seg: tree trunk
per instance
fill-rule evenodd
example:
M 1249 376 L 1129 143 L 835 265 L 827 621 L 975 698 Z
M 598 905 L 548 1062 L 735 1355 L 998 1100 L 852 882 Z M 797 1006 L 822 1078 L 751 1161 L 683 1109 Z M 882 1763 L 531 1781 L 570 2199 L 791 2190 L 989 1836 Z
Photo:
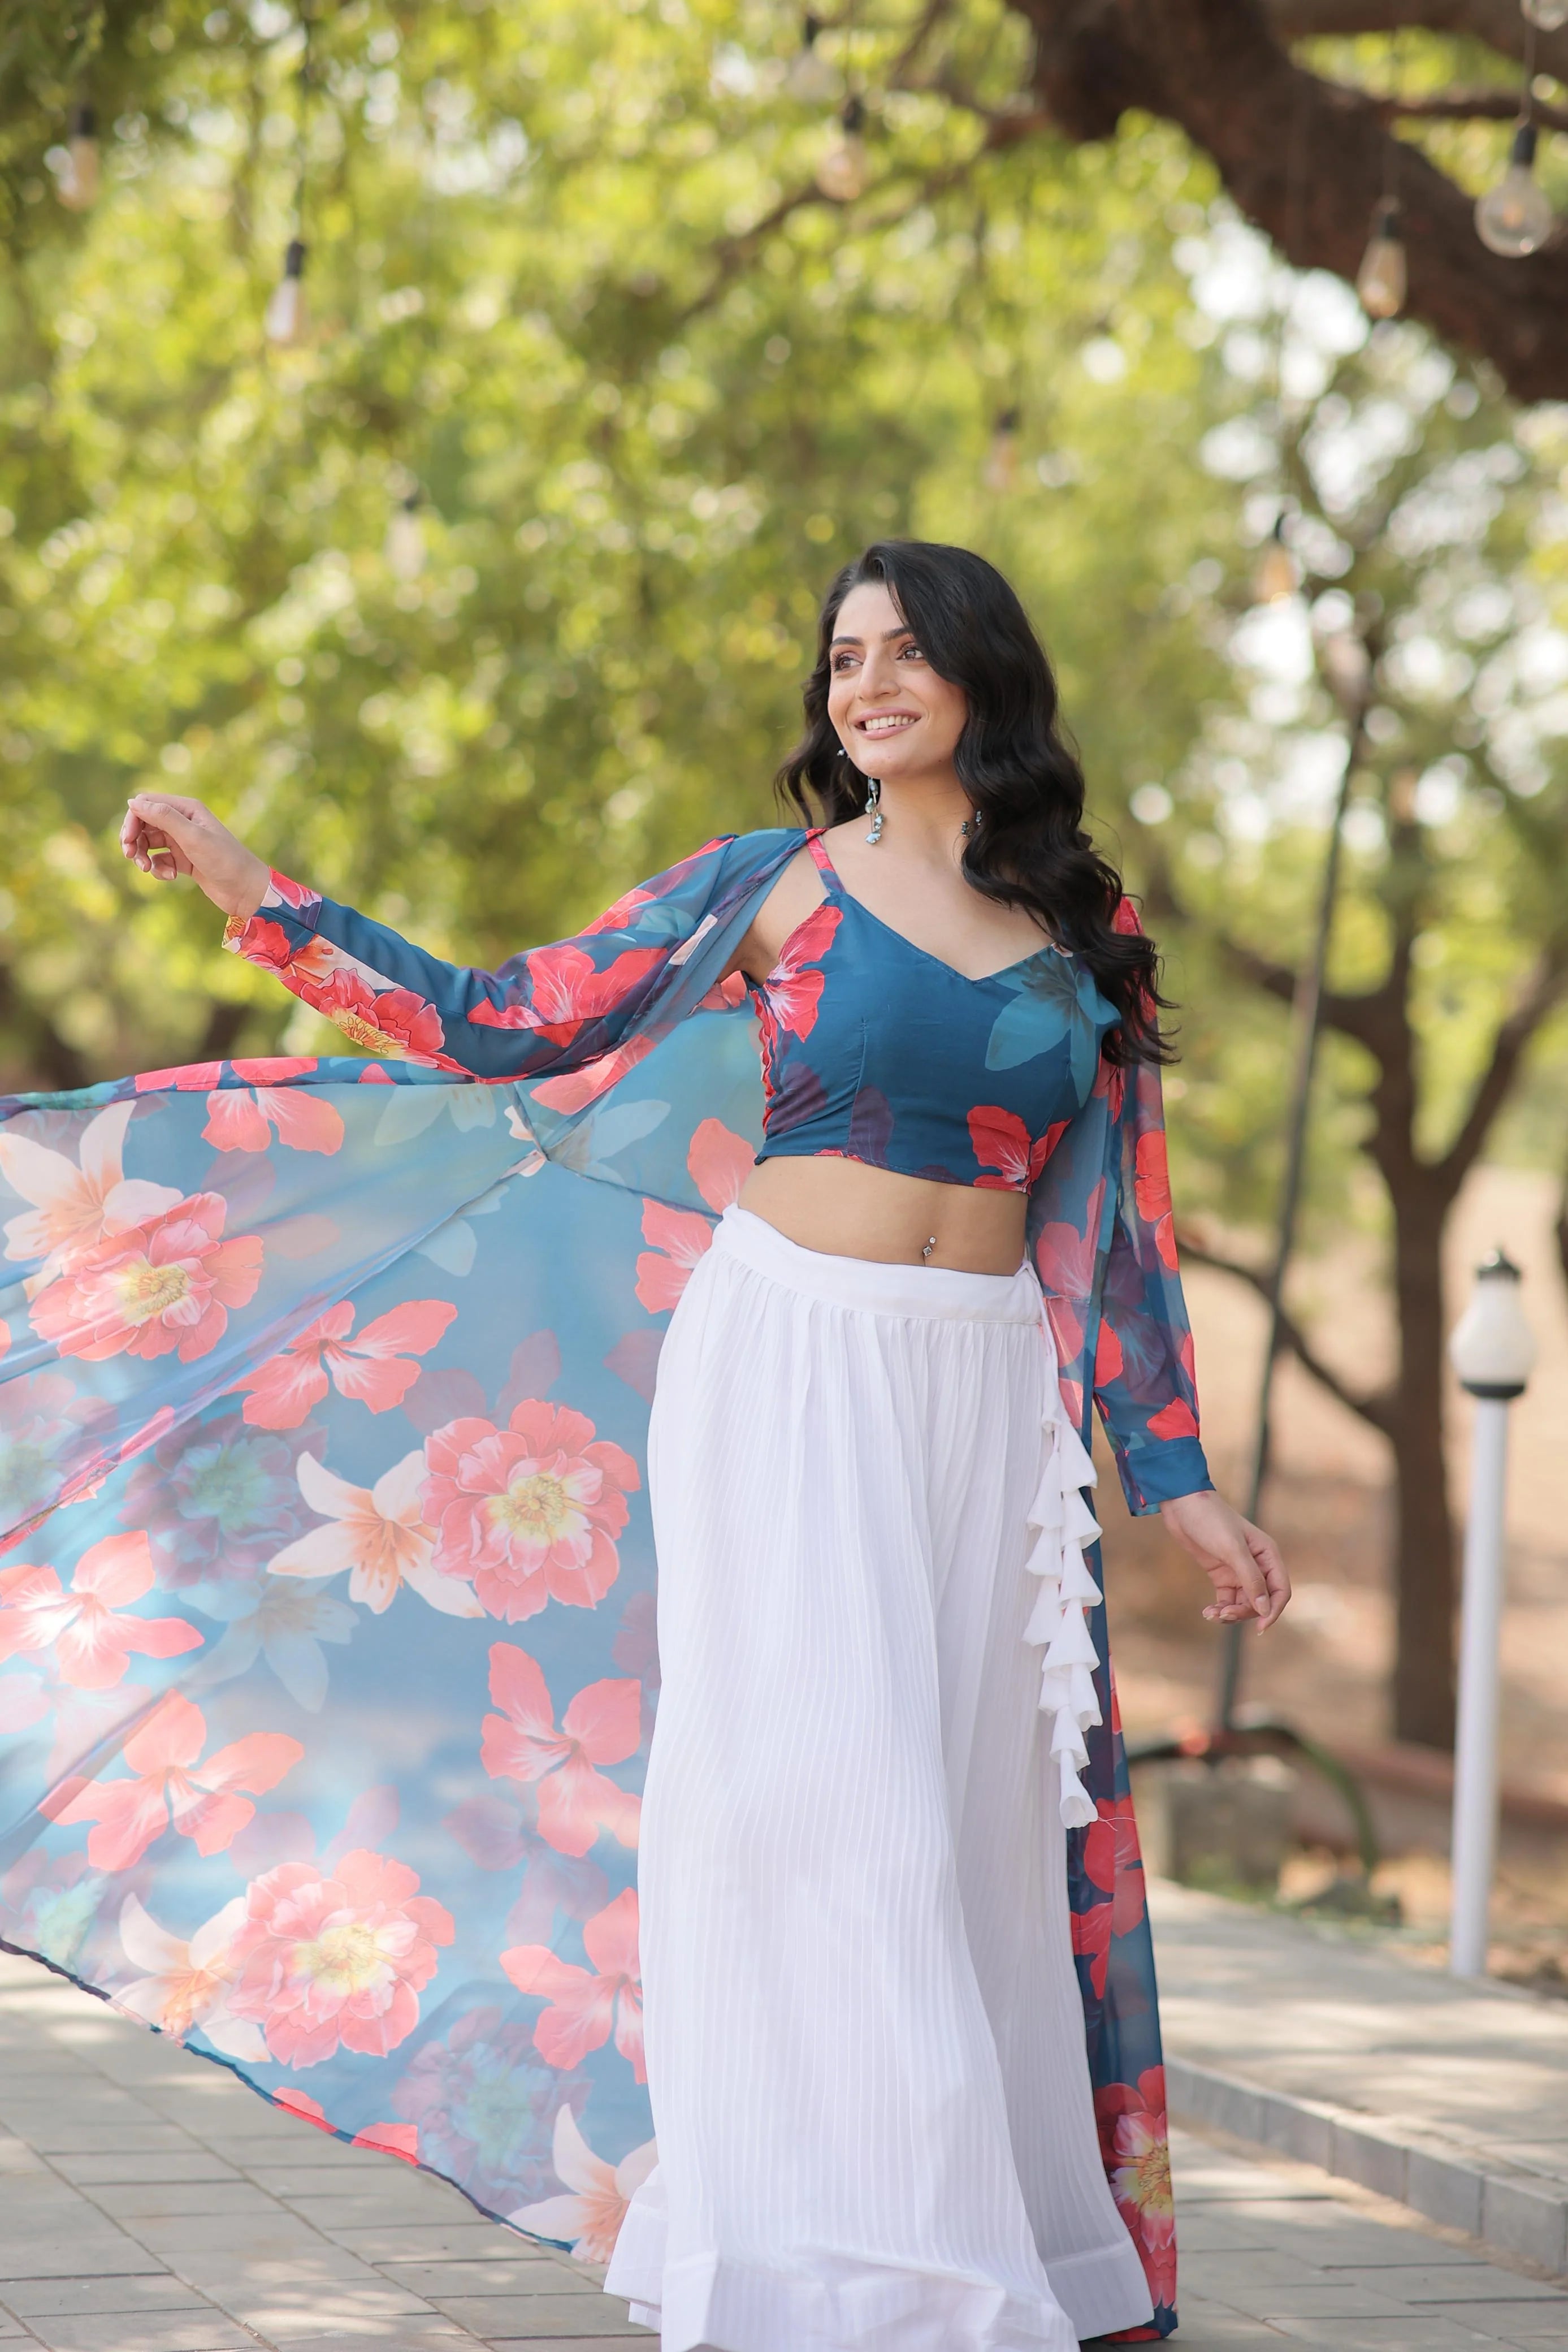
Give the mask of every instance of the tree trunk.
M 1412 1171 L 1393 1192 L 1395 1232 L 1394 1286 L 1400 1337 L 1401 1366 L 1397 1387 L 1389 1399 L 1397 1509 L 1395 1568 L 1397 1643 L 1393 1688 L 1395 1737 L 1445 1750 L 1453 1747 L 1455 1708 L 1453 1629 L 1455 1606 L 1454 1532 L 1447 1489 L 1444 1440 L 1444 1311 L 1441 1252 L 1445 1222 L 1452 1201 L 1448 1190 Z

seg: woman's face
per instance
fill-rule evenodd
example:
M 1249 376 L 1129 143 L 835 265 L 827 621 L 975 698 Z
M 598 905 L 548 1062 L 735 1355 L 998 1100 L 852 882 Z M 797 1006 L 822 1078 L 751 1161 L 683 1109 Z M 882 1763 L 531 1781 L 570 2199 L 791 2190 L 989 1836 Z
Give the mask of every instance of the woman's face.
M 968 712 L 963 690 L 932 669 L 884 584 L 868 582 L 851 590 L 837 614 L 830 655 L 829 716 L 852 761 L 863 773 L 888 782 L 951 770 L 953 755 Z

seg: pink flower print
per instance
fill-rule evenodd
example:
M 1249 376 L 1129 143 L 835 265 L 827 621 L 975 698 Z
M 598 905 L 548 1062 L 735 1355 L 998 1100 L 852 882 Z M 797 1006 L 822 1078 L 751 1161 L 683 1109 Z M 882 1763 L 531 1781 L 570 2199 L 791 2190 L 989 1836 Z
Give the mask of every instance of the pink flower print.
M 47 1286 L 65 1269 L 88 1255 L 107 1234 L 129 1232 L 177 1204 L 183 1196 L 171 1187 L 123 1177 L 122 1158 L 126 1130 L 135 1105 L 126 1100 L 100 1111 L 81 1132 L 78 1161 L 14 1129 L 0 1134 L 0 1175 L 33 1209 L 5 1223 L 6 1257 L 13 1261 L 42 1260 L 26 1286 L 29 1297 Z
M 126 1897 L 120 1914 L 120 1940 L 128 1958 L 146 1974 L 112 1990 L 114 2005 L 181 2042 L 197 2026 L 214 2048 L 241 2062 L 256 2063 L 266 2060 L 266 2044 L 257 2026 L 230 2015 L 226 1997 L 232 1977 L 232 1945 L 246 1909 L 244 1896 L 235 1896 L 185 1940 L 176 1937 L 152 1918 L 133 1893 Z
M 485 1609 L 509 1622 L 536 1614 L 552 1599 L 575 1606 L 596 1607 L 620 1571 L 616 1543 L 629 1516 L 625 1496 L 641 1484 L 632 1458 L 611 1441 L 595 1441 L 593 1422 L 570 1408 L 526 1398 L 516 1405 L 505 1430 L 477 1417 L 455 1419 L 428 1436 L 425 1450 L 428 1470 L 423 1495 L 425 1519 L 437 1532 L 433 1565 L 440 1573 L 471 1581 Z
M 295 1475 L 300 1453 L 323 1449 L 325 1434 L 318 1429 L 280 1435 L 245 1428 L 239 1412 L 230 1410 L 162 1435 L 131 1472 L 121 1517 L 147 1529 L 160 1584 L 173 1590 L 207 1582 L 235 1585 L 257 1575 L 278 1550 L 309 1523 Z
M 274 1129 L 281 1142 L 298 1150 L 330 1155 L 340 1150 L 345 1136 L 341 1115 L 329 1101 L 306 1090 L 279 1085 L 269 1087 L 214 1091 L 208 1096 L 208 1117 L 202 1138 L 221 1150 L 260 1152 L 268 1150 Z
M 256 1805 L 241 1790 L 263 1794 L 283 1779 L 306 1752 L 299 1742 L 283 1734 L 249 1734 L 198 1763 L 207 1737 L 204 1713 L 180 1693 L 170 1690 L 124 1744 L 122 1754 L 133 1778 L 110 1781 L 66 1782 L 47 1808 L 51 1818 L 65 1823 L 95 1822 L 87 1845 L 92 1865 L 111 1873 L 131 1868 L 171 1825 L 205 1857 L 225 1850 L 256 1814 Z
M 93 1423 L 111 1416 L 111 1408 L 97 1399 L 79 1397 L 72 1381 L 57 1368 L 15 1376 L 0 1386 L 0 1529 L 9 1532 L 41 1507 L 53 1502 L 72 1454 L 79 1454 L 85 1436 Z
M 714 1222 L 699 1213 L 677 1210 L 657 1201 L 644 1200 L 642 1223 L 643 1235 L 653 1246 L 637 1259 L 636 1297 L 651 1313 L 674 1307 L 695 1265 L 713 1242 Z M 736 1202 L 756 1162 L 752 1145 L 716 1118 L 707 1118 L 695 1128 L 687 1155 L 688 1171 L 707 1206 L 720 1213 Z
M 1097 1336 L 1094 1371 L 1095 1390 L 1101 1390 L 1122 1376 L 1124 1367 L 1124 1353 L 1120 1339 L 1107 1317 L 1103 1315 Z
M 408 2038 L 420 2020 L 419 1994 L 437 1970 L 437 1948 L 453 1943 L 455 1925 L 444 1905 L 418 1894 L 419 1875 L 409 1866 L 363 1848 L 345 1853 L 328 1876 L 310 1862 L 283 1863 L 250 1883 L 246 1893 L 246 1912 L 234 1943 L 235 1979 L 228 2001 L 232 2012 L 261 2025 L 271 2059 L 301 2069 L 331 2058 L 340 2047 L 361 2054 L 382 2057 Z
M 34 1329 L 65 1353 L 98 1362 L 125 1353 L 150 1360 L 177 1349 L 182 1362 L 189 1362 L 213 1350 L 226 1329 L 229 1310 L 248 1304 L 260 1279 L 264 1244 L 256 1234 L 222 1239 L 227 1207 L 221 1194 L 204 1192 L 182 1199 L 158 1215 L 124 1232 L 110 1233 L 78 1257 L 36 1299 L 30 1313 Z
M 106 1690 L 122 1681 L 131 1653 L 164 1659 L 203 1645 L 204 1635 L 182 1618 L 143 1618 L 120 1612 L 152 1589 L 154 1574 L 147 1533 L 138 1531 L 101 1540 L 82 1553 L 67 1591 L 53 1566 L 19 1563 L 0 1571 L 0 1662 L 20 1654 L 52 1649 L 60 1680 L 80 1690 Z
M 761 985 L 760 997 L 767 1022 L 801 1039 L 810 1034 L 815 1024 L 826 976 L 816 967 L 830 950 L 841 918 L 841 909 L 825 900 L 789 935 L 777 962 Z
M 602 1017 L 619 1009 L 643 981 L 667 961 L 667 947 L 627 950 L 601 971 L 587 951 L 568 942 L 530 950 L 524 958 L 528 1000 L 498 1006 L 484 997 L 467 1013 L 471 1025 L 537 1032 L 551 1044 L 563 1046 L 570 1044 L 587 1021 Z
M 353 1300 L 340 1301 L 290 1341 L 286 1348 L 235 1385 L 236 1392 L 248 1392 L 243 1416 L 251 1425 L 274 1430 L 297 1428 L 328 1392 L 329 1378 L 340 1395 L 363 1402 L 371 1412 L 381 1413 L 401 1404 L 424 1369 L 411 1359 L 434 1347 L 458 1312 L 454 1303 L 426 1299 L 408 1302 L 372 1320 L 350 1339 L 356 1311 Z
M 376 992 L 352 967 L 339 964 L 323 980 L 312 982 L 298 990 L 305 1001 L 336 1025 L 354 1044 L 370 1053 L 408 1060 L 419 1066 L 457 1070 L 462 1066 L 442 1052 L 445 1034 L 435 1005 L 410 991 L 395 987 Z
M 1139 1216 L 1153 1228 L 1155 1247 L 1163 1264 L 1174 1273 L 1178 1265 L 1174 1235 L 1174 1217 L 1168 1174 L 1166 1139 L 1163 1131 L 1155 1128 L 1138 1135 L 1134 1158 L 1134 1199 Z
M 268 889 L 263 900 L 264 904 L 281 903 L 299 914 L 320 904 L 320 895 L 309 887 L 297 882 L 272 868 L 269 872 Z
M 1082 1858 L 1085 1875 L 1109 1898 L 1071 1916 L 1073 1951 L 1089 1958 L 1091 1983 L 1097 1997 L 1104 1996 L 1112 1937 L 1126 1935 L 1145 1917 L 1145 1884 L 1131 1797 L 1098 1800 L 1099 1819 L 1086 1832 Z
M 225 923 L 223 946 L 272 974 L 298 993 L 326 982 L 337 962 L 337 951 L 330 943 L 313 935 L 298 946 L 284 927 L 258 914 L 246 919 L 232 915 Z
M 1176 2252 L 1163 2065 L 1142 2072 L 1136 2085 L 1115 2084 L 1103 2086 L 1095 2093 L 1095 2109 L 1103 2156 L 1114 2196 L 1144 2265 L 1152 2300 L 1156 2305 L 1174 2306 L 1176 2289 Z
M 606 1679 L 583 1687 L 570 1702 L 558 1731 L 543 1672 L 532 1655 L 514 1645 L 497 1643 L 490 1649 L 489 1695 L 503 1713 L 484 1717 L 482 1760 L 489 1776 L 538 1784 L 538 1833 L 558 1852 L 580 1858 L 593 1845 L 601 1829 L 611 1831 L 625 1847 L 637 1843 L 640 1801 L 594 1768 L 622 1761 L 636 1751 L 641 1740 L 640 1685 L 636 1681 Z
M 643 1236 L 653 1246 L 638 1255 L 635 1294 L 641 1304 L 652 1314 L 673 1308 L 678 1302 L 697 1263 L 713 1244 L 714 1222 L 700 1213 L 674 1209 L 659 1201 L 644 1199 L 642 1216 Z
M 643 1034 L 559 1076 L 547 1078 L 533 1086 L 533 1096 L 549 1108 L 569 1115 L 586 1108 L 612 1087 L 653 1050 L 657 1039 Z
M 1104 1190 L 1104 1178 L 1097 1180 L 1084 1206 L 1083 1223 L 1049 1223 L 1042 1227 L 1034 1249 L 1037 1270 L 1046 1297 L 1085 1302 L 1092 1295 Z
M 328 1522 L 290 1544 L 268 1562 L 269 1573 L 315 1579 L 350 1571 L 349 1599 L 383 1613 L 405 1583 L 439 1612 L 465 1618 L 484 1615 L 482 1605 L 467 1584 L 433 1570 L 434 1535 L 423 1516 L 421 1498 L 426 1466 L 423 1450 L 415 1449 L 389 1469 L 368 1489 L 352 1486 L 306 1453 L 299 1457 L 296 1471 L 305 1501 Z
M 632 2197 L 657 2163 L 656 2141 L 650 2141 L 632 2150 L 613 2168 L 588 2147 L 570 2107 L 564 2104 L 557 2110 L 552 2151 L 555 2172 L 570 2193 L 521 2208 L 507 2216 L 513 2226 L 546 2239 L 570 2241 L 575 2260 L 605 2264 L 611 2260 Z
M 613 2030 L 616 2049 L 632 2063 L 636 2083 L 645 2083 L 636 1891 L 629 1887 L 585 1924 L 581 1932 L 592 1970 L 560 1960 L 547 1946 L 523 1945 L 501 1953 L 500 1965 L 520 1991 L 545 1995 L 548 2003 L 534 2028 L 534 2043 L 549 2065 L 563 2068 L 577 2066 L 591 2050 L 602 2046 Z
M 583 2100 L 589 2089 L 586 2081 L 567 2082 L 539 2063 L 527 2026 L 492 2004 L 467 2011 L 452 2024 L 444 2039 L 426 2038 L 394 2088 L 392 2105 L 416 2127 L 424 2158 L 459 2182 L 466 2193 L 492 2210 L 506 2211 L 521 2195 L 542 2193 L 550 2178 L 546 2134 L 549 2114 L 563 2098 Z
M 999 1172 L 977 1176 L 976 1187 L 1026 1192 L 1033 1188 L 1050 1150 L 1050 1134 L 1033 1141 L 1021 1118 L 996 1105 L 971 1108 L 967 1118 L 974 1154 L 980 1166 Z

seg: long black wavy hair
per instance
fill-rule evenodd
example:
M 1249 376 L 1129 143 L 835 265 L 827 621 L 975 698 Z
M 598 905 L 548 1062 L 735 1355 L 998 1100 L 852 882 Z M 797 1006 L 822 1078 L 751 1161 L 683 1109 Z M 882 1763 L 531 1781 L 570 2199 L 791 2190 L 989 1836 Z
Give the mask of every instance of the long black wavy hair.
M 866 780 L 845 754 L 828 713 L 831 644 L 840 608 L 851 590 L 866 583 L 883 584 L 932 668 L 965 694 L 968 710 L 953 761 L 978 820 L 965 847 L 962 868 L 972 886 L 995 901 L 1027 908 L 1063 946 L 1076 950 L 1121 1018 L 1104 1043 L 1107 1058 L 1121 1064 L 1173 1058 L 1157 1024 L 1159 961 L 1155 944 L 1138 929 L 1124 929 L 1122 879 L 1083 831 L 1084 780 L 1076 752 L 1059 722 L 1059 692 L 1048 658 L 1012 587 L 992 565 L 967 550 L 938 543 L 894 541 L 874 543 L 836 574 L 820 614 L 816 664 L 803 688 L 805 733 L 775 780 L 781 795 L 811 824 L 832 825 L 853 817 L 866 807 Z

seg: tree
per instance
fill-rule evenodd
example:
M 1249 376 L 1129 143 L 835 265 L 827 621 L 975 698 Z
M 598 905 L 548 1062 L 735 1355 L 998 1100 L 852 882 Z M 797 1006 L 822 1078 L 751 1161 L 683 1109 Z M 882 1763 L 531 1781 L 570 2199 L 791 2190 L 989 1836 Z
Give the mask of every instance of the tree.
M 1554 625 L 1568 526 L 1555 487 L 1568 441 L 1560 413 L 1521 418 L 1409 329 L 1382 330 L 1367 342 L 1320 297 L 1316 339 L 1310 303 L 1276 363 L 1301 396 L 1255 403 L 1209 443 L 1214 463 L 1254 481 L 1254 529 L 1263 535 L 1284 493 L 1303 573 L 1298 596 L 1230 619 L 1232 650 L 1264 688 L 1260 704 L 1218 709 L 1174 782 L 1180 847 L 1155 853 L 1154 898 L 1186 925 L 1207 982 L 1192 992 L 1199 1006 L 1225 1003 L 1227 976 L 1288 1007 L 1299 988 L 1291 937 L 1305 938 L 1312 858 L 1291 845 L 1291 804 L 1330 790 L 1347 717 L 1354 763 L 1349 877 L 1322 1018 L 1342 1045 L 1319 1099 L 1320 1180 L 1347 1127 L 1383 1189 L 1399 1354 L 1393 1379 L 1371 1390 L 1292 1320 L 1287 1340 L 1310 1373 L 1389 1442 L 1396 1498 L 1395 1732 L 1441 1748 L 1452 1740 L 1453 1535 L 1443 1464 L 1443 1238 L 1448 1217 L 1568 991 L 1568 642 Z M 1247 1214 L 1256 1202 L 1256 1154 L 1236 1155 L 1240 1040 L 1216 1036 L 1212 1015 L 1187 1048 L 1198 1082 L 1186 1124 L 1209 1135 L 1209 1195 Z M 1266 1288 L 1262 1273 L 1197 1233 L 1187 1237 L 1193 1254 Z M 1249 591 L 1234 579 L 1214 583 L 1216 621 L 1225 626 Z M 1562 1092 L 1538 1057 L 1532 1064 L 1560 1118 Z M 1233 1077 L 1206 1107 L 1202 1083 L 1228 1066 Z

